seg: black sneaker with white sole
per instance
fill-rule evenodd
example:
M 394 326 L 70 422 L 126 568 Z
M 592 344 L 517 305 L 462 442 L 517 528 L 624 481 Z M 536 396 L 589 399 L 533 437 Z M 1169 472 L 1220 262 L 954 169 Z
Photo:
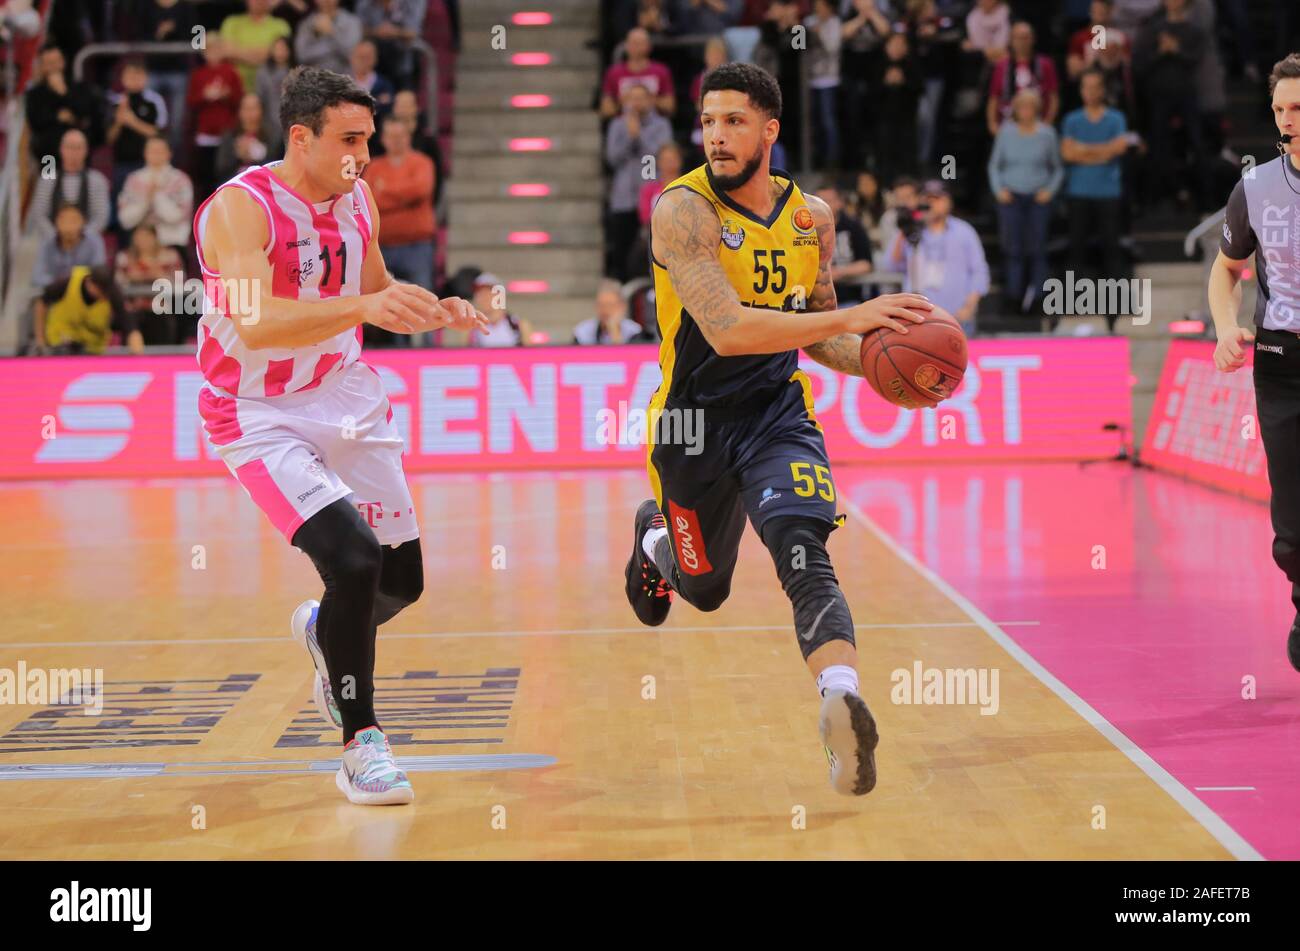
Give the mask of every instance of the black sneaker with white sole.
M 649 529 L 666 527 L 666 522 L 655 501 L 647 500 L 640 505 L 636 514 L 634 526 L 634 547 L 625 570 L 626 590 L 627 597 L 638 619 L 645 625 L 658 626 L 666 619 L 671 603 L 671 590 L 652 560 L 647 557 L 642 547 L 642 540 Z

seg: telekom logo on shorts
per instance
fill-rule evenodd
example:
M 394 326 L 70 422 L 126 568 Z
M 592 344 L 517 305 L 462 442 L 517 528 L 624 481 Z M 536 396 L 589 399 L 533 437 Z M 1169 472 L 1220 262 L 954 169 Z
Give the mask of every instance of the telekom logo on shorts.
M 669 511 L 678 547 L 678 563 L 685 574 L 700 575 L 712 571 L 712 567 L 708 560 L 703 541 L 698 516 L 694 510 L 682 508 L 669 500 Z
M 90 372 L 76 377 L 65 386 L 57 412 L 58 429 L 54 438 L 47 439 L 37 451 L 34 458 L 39 463 L 99 462 L 114 457 L 126 446 L 135 421 L 129 409 L 120 403 L 135 401 L 153 379 L 153 374 L 145 372 Z
M 384 516 L 384 511 L 380 502 L 357 502 L 357 506 L 360 512 L 372 529 L 379 527 L 378 523 Z

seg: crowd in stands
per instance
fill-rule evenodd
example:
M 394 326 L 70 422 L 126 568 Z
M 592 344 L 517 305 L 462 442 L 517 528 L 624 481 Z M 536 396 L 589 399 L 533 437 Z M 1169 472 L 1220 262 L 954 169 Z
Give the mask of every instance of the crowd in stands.
M 195 210 L 217 187 L 246 168 L 283 157 L 284 140 L 278 119 L 280 85 L 292 67 L 302 64 L 323 66 L 352 75 L 378 102 L 376 135 L 369 146 L 373 159 L 364 172 L 383 214 L 382 249 L 394 274 L 434 290 L 440 150 L 422 120 L 418 61 L 410 41 L 422 35 L 428 0 L 252 0 L 194 3 L 184 0 L 128 0 L 117 5 L 121 15 L 109 23 L 108 5 L 56 0 L 47 44 L 39 52 L 24 102 L 33 188 L 24 227 L 41 242 L 31 277 L 32 331 L 28 353 L 102 352 L 113 341 L 139 353 L 147 345 L 182 345 L 194 340 L 197 314 L 156 313 L 154 280 L 198 277 L 192 226 Z M 89 41 L 184 43 L 188 51 L 139 50 L 119 60 L 108 57 L 87 61 L 84 81 L 72 77 L 67 60 Z M 23 5 L 10 0 L 0 10 L 4 29 L 25 26 L 29 18 L 10 15 Z M 405 340 L 379 332 L 371 343 L 394 345 Z M 68 23 L 80 31 L 68 38 Z
M 1300 27 L 1300 9 L 1275 3 L 1273 36 L 1253 36 L 1245 0 L 601 0 L 603 74 L 591 102 L 601 117 L 608 174 L 605 275 L 625 288 L 649 275 L 647 226 L 664 184 L 703 161 L 698 95 L 705 71 L 727 61 L 752 61 L 773 73 L 783 94 L 782 132 L 771 161 L 827 200 L 838 217 L 834 274 L 839 298 L 847 302 L 899 287 L 930 293 L 972 329 L 981 301 L 997 283 L 1004 313 L 1039 314 L 1051 230 L 1066 234 L 1067 265 L 1077 273 L 1124 276 L 1131 263 L 1133 220 L 1146 209 L 1191 215 L 1217 207 L 1238 167 L 1221 158 L 1227 124 L 1225 73 L 1257 81 Z M 192 215 L 216 187 L 243 169 L 283 156 L 279 86 L 294 65 L 315 64 L 346 72 L 373 94 L 379 107 L 366 177 L 381 208 L 384 257 L 398 278 L 484 300 L 493 328 L 475 345 L 529 345 L 536 336 L 505 304 L 495 275 L 436 273 L 442 155 L 428 127 L 414 39 L 422 35 L 431 2 L 455 14 L 455 0 L 123 0 L 113 5 L 57 0 L 25 97 L 31 192 L 24 227 L 41 242 L 32 281 L 30 352 L 99 352 L 114 342 L 132 349 L 193 341 L 195 315 L 156 313 L 147 289 L 159 276 L 197 277 Z M 643 299 L 616 302 L 607 283 L 572 337 L 578 344 L 654 339 L 653 309 Z M 82 81 L 73 76 L 69 57 L 94 40 L 184 44 L 187 48 L 90 59 Z M 0 0 L 0 40 L 40 33 L 32 0 Z M 1001 266 L 992 278 L 975 225 L 995 235 Z M 409 340 L 366 327 L 368 344 L 406 345 Z
M 724 60 L 755 62 L 773 74 L 783 94 L 782 132 L 773 150 L 772 167 L 790 170 L 808 191 L 818 184 L 841 220 L 833 269 L 841 301 L 880 291 L 890 271 L 896 284 L 933 295 L 972 330 L 976 309 L 991 285 L 984 249 L 972 224 L 953 214 L 955 204 L 972 220 L 996 223 L 1003 313 L 1040 316 L 1050 228 L 1055 218 L 1068 234 L 1066 265 L 1081 275 L 1128 276 L 1133 218 L 1148 211 L 1193 217 L 1219 207 L 1240 167 L 1223 157 L 1227 127 L 1225 79 L 1229 73 L 1255 83 L 1284 54 L 1300 20 L 1300 7 L 1275 3 L 1273 37 L 1254 37 L 1245 0 L 778 0 L 606 0 L 602 49 L 608 63 L 599 95 L 609 169 L 606 274 L 624 282 L 650 273 L 643 242 L 647 207 L 672 177 L 704 161 L 698 118 L 701 73 Z M 664 163 L 645 181 L 643 156 L 664 153 L 667 129 L 682 161 Z

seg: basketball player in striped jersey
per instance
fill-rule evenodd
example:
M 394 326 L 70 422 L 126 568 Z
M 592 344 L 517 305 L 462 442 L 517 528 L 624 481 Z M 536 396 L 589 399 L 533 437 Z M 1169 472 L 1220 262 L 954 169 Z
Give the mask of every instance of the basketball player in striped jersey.
M 853 620 L 825 548 L 830 532 L 843 522 L 807 375 L 798 369 L 798 349 L 831 369 L 862 377 L 861 334 L 885 326 L 906 334 L 906 324 L 922 322 L 932 304 L 917 294 L 890 295 L 838 310 L 829 267 L 835 250 L 835 218 L 823 200 L 803 194 L 787 173 L 769 168 L 770 150 L 779 135 L 782 96 L 774 78 L 756 66 L 729 62 L 710 71 L 702 81 L 701 120 L 707 163 L 666 186 L 652 215 L 651 248 L 664 380 L 652 399 L 648 471 L 655 498 L 640 505 L 634 520 L 634 546 L 625 571 L 627 597 L 641 622 L 658 626 L 667 616 L 673 591 L 699 610 L 714 611 L 727 599 L 746 517 L 771 553 L 779 580 L 792 605 L 797 642 L 821 696 L 820 729 L 835 791 L 862 796 L 875 786 L 876 723 L 859 692 Z M 693 414 L 703 422 L 703 447 L 683 445 L 681 413 Z
M 325 585 L 321 600 L 303 602 L 291 617 L 292 635 L 306 646 L 314 665 L 313 696 L 320 715 L 342 729 L 344 748 L 335 784 L 355 804 L 411 803 L 413 791 L 374 715 L 373 676 L 377 628 L 419 597 L 424 583 L 418 524 L 400 458 L 404 446 L 378 373 L 360 360 L 363 323 L 410 335 L 437 328 L 484 329 L 484 317 L 463 299 L 439 299 L 426 289 L 394 281 L 379 251 L 380 220 L 368 186 L 359 176 L 369 159 L 367 143 L 374 130 L 374 100 L 348 77 L 314 66 L 292 71 L 283 84 L 280 117 L 287 146 L 283 161 L 246 169 L 218 188 L 196 211 L 195 231 L 205 290 L 196 354 L 205 379 L 198 403 L 208 437 L 243 488 L 291 544 L 311 557 Z

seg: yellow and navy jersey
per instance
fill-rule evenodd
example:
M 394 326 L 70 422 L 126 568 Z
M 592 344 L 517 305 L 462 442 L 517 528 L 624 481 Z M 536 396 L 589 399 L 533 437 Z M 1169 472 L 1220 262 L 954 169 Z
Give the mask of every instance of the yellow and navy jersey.
M 770 174 L 776 184 L 785 186 L 767 219 L 758 216 L 715 187 L 707 163 L 670 183 L 663 191 L 686 187 L 712 203 L 722 225 L 718 254 L 724 273 L 743 305 L 790 312 L 803 309 L 814 287 L 819 267 L 819 244 L 813 215 L 789 173 L 773 169 Z M 665 266 L 655 258 L 651 250 L 658 324 L 662 340 L 659 360 L 664 379 L 654 401 L 660 406 L 733 407 L 771 398 L 792 379 L 798 367 L 798 354 L 795 350 L 775 354 L 720 356 L 715 352 L 677 294 Z

